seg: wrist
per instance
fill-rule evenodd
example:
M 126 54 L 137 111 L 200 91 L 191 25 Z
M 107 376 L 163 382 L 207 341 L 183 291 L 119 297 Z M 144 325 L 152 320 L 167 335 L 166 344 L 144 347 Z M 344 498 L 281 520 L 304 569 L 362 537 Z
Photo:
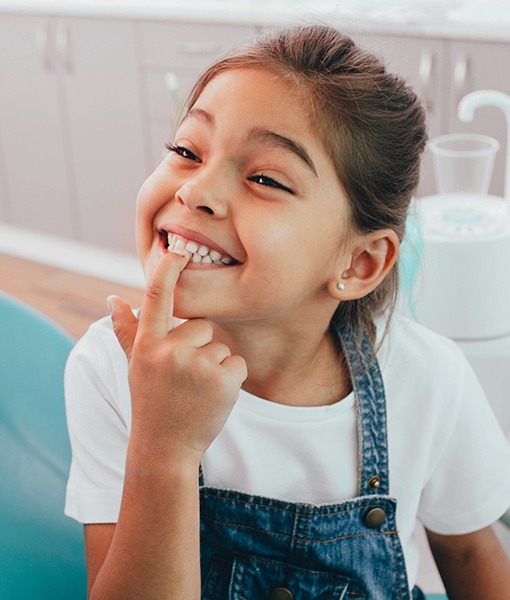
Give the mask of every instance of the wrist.
M 161 476 L 198 478 L 198 474 L 202 453 L 177 443 L 169 443 L 167 439 L 149 440 L 142 436 L 131 433 L 126 461 L 126 469 L 133 473 L 137 473 L 149 475 L 154 474 Z

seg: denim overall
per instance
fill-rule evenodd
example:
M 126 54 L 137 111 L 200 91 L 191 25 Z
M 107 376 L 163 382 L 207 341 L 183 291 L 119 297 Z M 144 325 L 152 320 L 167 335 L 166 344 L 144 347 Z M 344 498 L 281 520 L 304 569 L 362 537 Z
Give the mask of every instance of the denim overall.
M 373 359 L 373 348 L 367 337 L 358 350 L 355 331 L 344 329 L 337 331 L 349 369 L 356 400 L 358 420 L 359 472 L 359 497 L 336 504 L 317 505 L 287 502 L 204 485 L 202 473 L 200 477 L 202 600 L 406 600 L 424 598 L 417 587 L 410 596 L 403 554 L 396 526 L 396 500 L 389 496 L 386 408 L 382 379 L 377 360 Z

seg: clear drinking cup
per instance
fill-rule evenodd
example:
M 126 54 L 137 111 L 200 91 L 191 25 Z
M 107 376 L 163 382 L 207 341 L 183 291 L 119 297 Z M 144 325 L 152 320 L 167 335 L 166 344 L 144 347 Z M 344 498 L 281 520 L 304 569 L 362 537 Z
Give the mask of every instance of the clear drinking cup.
M 428 143 L 428 147 L 433 156 L 437 186 L 439 194 L 463 194 L 484 195 L 488 193 L 495 156 L 500 146 L 499 142 L 492 137 L 475 134 L 459 134 L 444 135 L 432 138 Z

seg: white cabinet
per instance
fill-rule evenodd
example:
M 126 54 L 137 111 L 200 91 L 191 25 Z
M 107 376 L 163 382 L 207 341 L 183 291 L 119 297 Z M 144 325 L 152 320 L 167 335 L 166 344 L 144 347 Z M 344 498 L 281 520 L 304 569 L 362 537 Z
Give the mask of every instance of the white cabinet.
M 88 242 L 123 250 L 134 250 L 134 227 L 135 203 L 138 190 L 145 176 L 143 122 L 139 90 L 138 66 L 133 23 L 125 21 L 73 19 L 63 22 L 69 42 L 68 64 L 65 85 L 69 122 L 69 134 L 74 170 L 73 174 L 83 239 Z
M 510 71 L 500 65 L 506 65 L 510 58 L 510 44 L 468 41 L 464 42 L 440 39 L 414 37 L 373 35 L 364 34 L 355 37 L 361 45 L 382 56 L 389 68 L 403 75 L 414 87 L 424 102 L 427 110 L 430 137 L 451 132 L 469 132 L 482 133 L 497 138 L 502 147 L 497 158 L 490 193 L 503 195 L 504 177 L 504 161 L 506 150 L 506 128 L 503 114 L 495 108 L 480 108 L 472 123 L 464 124 L 457 120 L 457 105 L 461 98 L 469 92 L 481 89 L 496 89 L 510 94 Z M 420 195 L 436 194 L 437 189 L 434 177 L 431 156 L 426 151 L 423 162 Z
M 11 210 L 9 196 L 7 188 L 7 184 L 5 172 L 5 162 L 2 143 L 1 144 L 2 136 L 0 130 L 0 222 L 8 222 L 13 219 L 11 219 Z
M 149 145 L 148 168 L 152 169 L 159 163 L 164 153 L 164 144 L 171 140 L 181 110 L 189 92 L 197 78 L 208 65 L 231 49 L 247 43 L 254 37 L 257 31 L 255 27 L 239 25 L 189 23 L 173 22 L 148 22 L 141 22 L 142 59 L 144 78 L 144 89 L 146 101 L 146 123 L 150 136 Z
M 73 194 L 68 175 L 68 155 L 66 151 L 62 115 L 64 108 L 64 95 L 59 83 L 55 49 L 55 21 L 36 17 L 22 17 L 1 15 L 0 20 L 0 78 L 2 82 L 0 97 L 0 131 L 2 138 L 4 166 L 3 190 L 8 194 L 9 214 L 14 224 L 68 237 L 78 237 L 79 225 L 73 207 Z
M 0 17 L 0 73 L 3 83 L 0 98 L 0 132 L 4 149 L 5 177 L 12 222 L 17 225 L 68 237 L 119 250 L 134 251 L 134 209 L 137 191 L 145 175 L 143 130 L 134 24 L 128 21 L 79 18 L 51 18 L 11 15 Z

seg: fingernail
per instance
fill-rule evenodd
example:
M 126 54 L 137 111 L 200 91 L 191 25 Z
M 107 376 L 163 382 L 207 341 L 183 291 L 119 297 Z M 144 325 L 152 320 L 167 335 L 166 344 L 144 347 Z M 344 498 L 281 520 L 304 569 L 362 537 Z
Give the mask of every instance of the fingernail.
M 169 249 L 169 252 L 176 254 L 180 256 L 186 257 L 190 256 L 190 253 L 184 249 L 173 247 L 175 248 Z
M 115 296 L 113 295 L 111 295 L 107 297 L 106 301 L 108 309 L 111 315 L 114 310 L 114 300 Z

